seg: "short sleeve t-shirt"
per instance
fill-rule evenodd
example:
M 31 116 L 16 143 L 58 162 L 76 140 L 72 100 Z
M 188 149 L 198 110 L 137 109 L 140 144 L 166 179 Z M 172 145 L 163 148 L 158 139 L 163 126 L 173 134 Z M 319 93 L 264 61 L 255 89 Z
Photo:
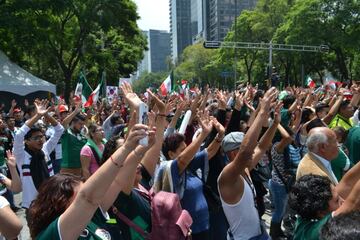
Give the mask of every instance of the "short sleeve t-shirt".
M 181 174 L 186 174 L 185 187 L 183 198 L 181 199 L 181 203 L 182 207 L 188 211 L 193 219 L 192 230 L 193 233 L 198 233 L 209 229 L 209 215 L 207 203 L 203 193 L 203 182 L 197 177 L 194 174 L 199 168 L 204 174 L 206 161 L 208 161 L 208 154 L 206 150 L 204 150 L 197 153 L 187 168 L 187 170 Z M 173 184 L 174 188 L 180 184 L 181 179 L 181 175 L 178 167 L 177 160 L 173 160 L 171 166 L 171 172 Z
M 293 239 L 296 240 L 319 240 L 319 237 L 321 229 L 325 224 L 331 217 L 331 214 L 326 215 L 326 216 L 319 220 L 306 220 L 302 219 L 299 217 L 296 222 Z
M 71 131 L 70 127 L 69 129 L 65 130 L 63 135 L 62 136 L 61 140 L 62 146 L 62 158 L 61 167 L 64 168 L 81 168 L 80 156 L 80 152 L 83 146 L 86 144 L 87 140 L 85 136 L 84 136 L 80 133 L 76 134 Z
M 81 156 L 85 156 L 89 158 L 90 158 L 90 162 L 89 169 L 90 174 L 93 174 L 99 167 L 99 166 L 96 160 L 92 150 L 91 150 L 90 146 L 86 145 L 85 144 L 81 150 L 80 154 Z M 104 145 L 102 144 L 97 146 L 99 149 L 102 153 L 104 149 Z
M 98 209 L 95 213 L 91 221 L 83 231 L 81 234 L 77 239 L 80 240 L 110 240 L 111 236 L 109 232 L 104 228 L 107 219 L 104 215 L 100 209 Z M 58 222 L 59 218 L 56 218 L 49 226 L 36 237 L 36 240 L 50 240 L 48 239 L 57 240 L 61 240 L 59 229 L 59 224 Z
M 127 195 L 121 191 L 113 205 L 123 214 L 137 225 L 147 232 L 151 232 L 151 209 L 150 202 L 145 198 L 141 194 L 137 189 L 133 189 L 130 194 L 131 195 Z M 122 233 L 123 239 L 136 240 L 141 240 L 144 238 L 133 229 L 116 217 L 117 218 L 118 226 Z

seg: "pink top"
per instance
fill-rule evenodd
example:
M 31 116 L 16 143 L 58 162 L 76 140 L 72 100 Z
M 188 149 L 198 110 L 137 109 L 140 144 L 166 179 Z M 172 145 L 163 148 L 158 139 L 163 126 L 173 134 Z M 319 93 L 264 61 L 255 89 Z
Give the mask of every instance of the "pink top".
M 91 161 L 89 167 L 89 171 L 91 175 L 99 168 L 99 165 L 98 165 L 91 149 L 88 145 L 84 145 L 82 149 L 81 150 L 80 155 L 83 156 L 89 157 Z M 102 144 L 97 146 L 99 149 L 102 153 L 104 149 L 104 145 Z

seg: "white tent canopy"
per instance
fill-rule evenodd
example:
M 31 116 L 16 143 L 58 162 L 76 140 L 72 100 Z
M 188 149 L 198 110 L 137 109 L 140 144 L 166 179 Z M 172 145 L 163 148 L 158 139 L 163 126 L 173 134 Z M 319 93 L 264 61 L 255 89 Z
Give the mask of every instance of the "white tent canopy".
M 16 64 L 11 62 L 7 56 L 0 50 L 0 91 L 5 91 L 17 94 L 23 96 L 38 91 L 45 91 L 50 92 L 56 95 L 56 86 L 31 74 L 20 67 Z

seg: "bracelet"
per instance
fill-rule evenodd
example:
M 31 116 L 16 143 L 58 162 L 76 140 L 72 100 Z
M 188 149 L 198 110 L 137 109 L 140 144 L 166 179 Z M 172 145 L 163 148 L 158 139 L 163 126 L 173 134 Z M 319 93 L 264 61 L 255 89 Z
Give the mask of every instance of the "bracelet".
M 116 163 L 111 154 L 110 158 L 111 162 L 116 166 L 119 168 L 121 168 L 123 165 L 124 164 L 120 164 Z
M 221 142 L 223 140 L 224 136 L 220 137 L 218 133 L 215 138 L 215 139 L 217 142 Z
M 163 117 L 167 117 L 167 115 L 158 113 L 157 116 Z
M 138 154 L 136 151 L 136 147 L 133 151 L 135 156 L 139 158 L 142 158 L 143 156 L 143 154 Z

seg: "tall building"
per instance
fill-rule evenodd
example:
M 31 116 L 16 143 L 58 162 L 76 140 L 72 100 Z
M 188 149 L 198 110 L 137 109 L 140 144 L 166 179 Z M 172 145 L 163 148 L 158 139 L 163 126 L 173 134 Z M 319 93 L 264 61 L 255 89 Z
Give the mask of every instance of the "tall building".
M 146 36 L 148 44 L 148 51 L 145 52 L 143 60 L 139 63 L 138 69 L 139 75 L 143 72 L 154 72 L 167 71 L 168 69 L 167 62 L 167 58 L 171 55 L 170 44 L 170 35 L 167 31 L 159 30 L 154 30 L 150 29 L 149 31 L 143 31 L 143 34 Z
M 191 35 L 192 31 L 191 22 L 191 0 L 169 0 L 170 18 L 170 23 L 171 45 L 171 53 L 173 62 L 176 62 L 180 56 L 183 50 L 188 46 L 192 44 L 192 39 Z
M 205 15 L 204 13 L 206 25 L 206 40 L 211 41 L 222 41 L 231 27 L 234 22 L 235 17 L 239 16 L 243 10 L 249 9 L 253 9 L 255 7 L 257 0 L 211 0 L 207 1 L 208 5 L 205 9 Z

